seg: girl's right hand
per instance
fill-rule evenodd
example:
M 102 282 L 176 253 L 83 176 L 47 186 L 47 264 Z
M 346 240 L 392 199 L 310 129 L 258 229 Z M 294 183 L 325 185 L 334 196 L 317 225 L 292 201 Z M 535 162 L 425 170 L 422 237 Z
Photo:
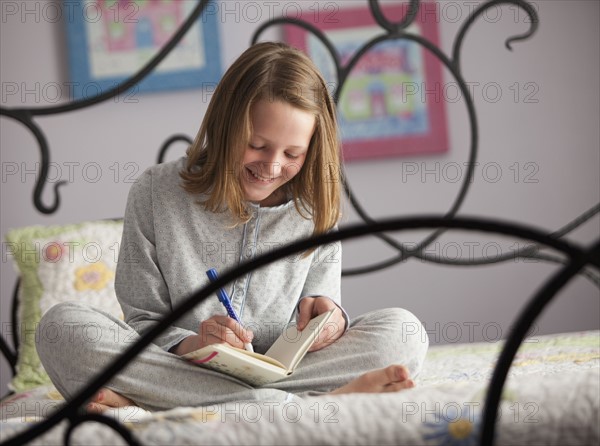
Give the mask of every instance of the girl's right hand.
M 225 316 L 215 315 L 201 323 L 199 329 L 198 334 L 190 336 L 182 341 L 176 346 L 170 349 L 171 352 L 181 356 L 185 354 L 202 348 L 208 345 L 220 343 L 226 343 L 234 347 L 244 349 L 244 343 L 250 343 L 253 338 L 253 333 L 245 328 L 232 318 Z
M 244 349 L 244 343 L 250 343 L 253 338 L 253 333 L 245 328 L 231 317 L 215 315 L 200 324 L 199 335 L 199 348 L 216 343 L 227 343 L 234 347 Z

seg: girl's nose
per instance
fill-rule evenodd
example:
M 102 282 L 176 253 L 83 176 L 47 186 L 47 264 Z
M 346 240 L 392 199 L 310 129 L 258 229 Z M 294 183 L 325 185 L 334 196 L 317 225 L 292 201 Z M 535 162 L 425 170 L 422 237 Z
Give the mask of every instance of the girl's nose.
M 266 162 L 261 162 L 261 171 L 260 173 L 263 177 L 271 179 L 272 178 L 277 178 L 281 173 L 282 168 L 280 161 L 270 161 Z

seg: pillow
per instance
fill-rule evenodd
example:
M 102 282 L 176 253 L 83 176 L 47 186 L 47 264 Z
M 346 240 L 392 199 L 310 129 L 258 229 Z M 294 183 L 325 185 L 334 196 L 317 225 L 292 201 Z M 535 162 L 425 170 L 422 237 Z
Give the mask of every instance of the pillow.
M 11 230 L 6 235 L 6 252 L 12 256 L 21 279 L 18 297 L 18 335 L 19 339 L 18 360 L 16 366 L 16 373 L 8 387 L 14 391 L 22 391 L 50 383 L 50 379 L 42 366 L 35 347 L 35 331 L 43 314 L 55 304 L 67 301 L 80 301 L 105 311 L 122 320 L 123 315 L 114 290 L 114 279 L 123 225 L 122 221 L 114 221 L 104 220 L 61 226 L 32 226 Z

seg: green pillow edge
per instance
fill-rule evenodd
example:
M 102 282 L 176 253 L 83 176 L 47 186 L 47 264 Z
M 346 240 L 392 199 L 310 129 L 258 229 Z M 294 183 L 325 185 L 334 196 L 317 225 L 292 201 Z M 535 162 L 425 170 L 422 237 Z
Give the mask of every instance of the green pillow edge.
M 35 320 L 36 327 L 41 317 L 39 303 L 43 290 L 38 275 L 39 262 L 24 261 L 22 254 L 23 248 L 33 251 L 34 247 L 30 240 L 44 238 L 60 235 L 64 233 L 80 230 L 84 227 L 94 224 L 111 225 L 122 225 L 122 221 L 104 220 L 106 221 L 92 221 L 73 224 L 44 226 L 45 225 L 36 225 L 13 229 L 8 231 L 5 236 L 5 240 L 9 243 L 15 243 L 14 260 L 18 272 L 21 276 L 21 294 L 22 300 L 19 307 L 19 318 L 21 322 L 19 329 L 19 347 L 16 368 L 16 374 L 9 383 L 9 389 L 16 392 L 25 391 L 43 385 L 51 384 L 51 380 L 44 370 L 36 350 L 35 342 L 27 342 L 27 335 L 36 336 L 33 332 L 25 330 L 29 328 L 24 322 Z M 39 253 L 41 259 L 41 249 Z

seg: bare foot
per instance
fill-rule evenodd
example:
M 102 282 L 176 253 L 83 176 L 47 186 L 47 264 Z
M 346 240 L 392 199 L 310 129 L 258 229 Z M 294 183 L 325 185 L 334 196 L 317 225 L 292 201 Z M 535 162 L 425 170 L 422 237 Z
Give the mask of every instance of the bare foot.
M 409 379 L 409 372 L 404 366 L 398 365 L 392 365 L 385 368 L 374 370 L 366 373 L 345 385 L 329 393 L 332 394 L 363 393 L 372 393 L 395 392 L 411 388 L 415 386 L 414 380 Z
M 88 413 L 102 413 L 109 409 L 130 406 L 137 406 L 133 401 L 123 396 L 122 395 L 107 388 L 101 388 L 93 398 L 89 402 L 86 407 Z

